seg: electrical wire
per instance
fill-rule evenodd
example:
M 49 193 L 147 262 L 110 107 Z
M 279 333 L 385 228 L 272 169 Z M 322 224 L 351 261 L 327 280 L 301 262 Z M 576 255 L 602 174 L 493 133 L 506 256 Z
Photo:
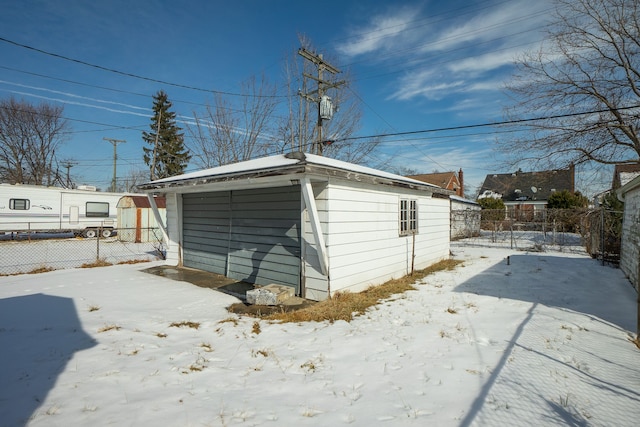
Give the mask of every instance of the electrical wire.
M 285 98 L 287 95 L 248 95 L 237 93 L 222 91 L 205 89 L 197 87 L 166 81 L 122 71 L 111 68 L 62 55 L 17 42 L 0 36 L 0 41 L 56 58 L 72 62 L 104 71 L 129 77 L 162 84 L 170 86 L 202 92 L 217 94 L 230 96 L 268 98 Z

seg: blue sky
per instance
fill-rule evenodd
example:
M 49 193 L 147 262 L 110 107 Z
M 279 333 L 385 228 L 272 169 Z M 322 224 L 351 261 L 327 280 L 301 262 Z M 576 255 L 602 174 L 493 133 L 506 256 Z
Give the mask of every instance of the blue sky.
M 506 96 L 502 87 L 513 71 L 512 60 L 526 50 L 535 49 L 543 36 L 544 25 L 553 7 L 548 0 L 425 1 L 211 1 L 115 0 L 96 2 L 75 0 L 23 1 L 4 1 L 0 18 L 0 36 L 11 41 L 99 66 L 153 79 L 210 90 L 238 93 L 241 81 L 264 72 L 275 84 L 283 81 L 283 60 L 296 54 L 301 33 L 338 68 L 349 71 L 355 91 L 362 100 L 362 126 L 357 135 L 368 135 L 454 127 L 502 120 Z M 71 171 L 77 182 L 108 188 L 112 177 L 113 145 L 102 138 L 122 139 L 128 142 L 118 145 L 118 177 L 125 176 L 130 170 L 143 169 L 141 131 L 149 129 L 153 93 L 161 89 L 167 92 L 177 114 L 188 118 L 212 100 L 213 94 L 134 78 L 69 61 L 0 41 L 0 97 L 14 96 L 35 103 L 42 101 L 62 104 L 73 130 L 59 157 L 77 162 Z M 505 171 L 494 148 L 496 135 L 490 127 L 387 138 L 373 162 L 382 160 L 423 173 L 463 169 L 467 186 L 479 186 L 486 174 Z

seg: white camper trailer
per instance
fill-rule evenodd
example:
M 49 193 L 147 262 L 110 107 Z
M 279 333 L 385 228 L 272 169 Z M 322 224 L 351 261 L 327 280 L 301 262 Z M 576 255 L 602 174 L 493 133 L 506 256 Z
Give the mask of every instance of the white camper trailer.
M 103 237 L 108 237 L 113 234 L 117 226 L 117 204 L 120 198 L 129 193 L 118 193 L 98 192 L 95 187 L 83 186 L 76 189 L 15 184 L 0 184 L 0 233 L 32 231 L 61 232 L 71 232 L 86 237 L 95 237 L 99 231 Z

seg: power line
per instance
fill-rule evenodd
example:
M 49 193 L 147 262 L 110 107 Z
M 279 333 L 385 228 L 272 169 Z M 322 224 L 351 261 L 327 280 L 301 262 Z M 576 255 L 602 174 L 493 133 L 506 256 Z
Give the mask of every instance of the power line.
M 363 136 L 358 136 L 333 139 L 333 142 L 355 140 L 362 139 L 381 138 L 392 136 L 412 135 L 414 134 L 429 133 L 458 130 L 475 128 L 499 126 L 524 123 L 539 121 L 562 118 L 574 117 L 578 116 L 633 109 L 640 108 L 640 104 L 637 105 L 610 109 L 605 109 L 582 112 L 570 113 L 533 118 L 529 118 L 496 122 L 492 122 L 458 126 L 410 131 L 378 134 Z
M 232 96 L 268 98 L 285 98 L 287 95 L 246 95 L 237 93 L 213 90 L 205 89 L 193 86 L 170 82 L 153 78 L 143 76 L 110 68 L 51 52 L 1 37 L 0 36 L 0 41 L 50 56 L 79 64 L 124 76 L 162 84 L 186 89 L 209 93 Z

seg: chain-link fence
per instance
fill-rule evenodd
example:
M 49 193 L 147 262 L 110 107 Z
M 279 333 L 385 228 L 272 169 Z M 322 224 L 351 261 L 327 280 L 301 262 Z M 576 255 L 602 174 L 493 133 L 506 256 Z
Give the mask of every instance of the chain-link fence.
M 74 236 L 74 233 L 62 233 L 40 232 L 35 231 L 19 233 L 8 233 L 0 236 L 0 275 L 9 275 L 41 271 L 97 265 L 116 264 L 163 259 L 165 255 L 165 249 L 162 242 L 162 235 L 158 228 L 137 228 L 135 229 L 119 229 L 108 238 L 104 238 L 100 230 L 91 238 Z
M 592 257 L 613 263 L 619 262 L 622 224 L 622 212 L 600 209 L 574 209 L 510 210 L 452 211 L 452 223 L 457 222 L 457 229 L 463 231 L 457 238 L 465 238 L 469 244 L 477 244 L 490 243 L 494 246 L 507 247 L 511 249 L 544 250 L 549 246 L 558 247 L 565 250 L 586 250 Z

